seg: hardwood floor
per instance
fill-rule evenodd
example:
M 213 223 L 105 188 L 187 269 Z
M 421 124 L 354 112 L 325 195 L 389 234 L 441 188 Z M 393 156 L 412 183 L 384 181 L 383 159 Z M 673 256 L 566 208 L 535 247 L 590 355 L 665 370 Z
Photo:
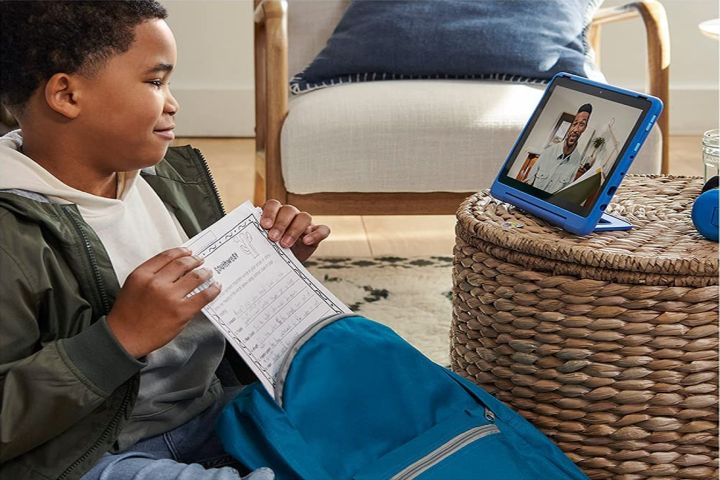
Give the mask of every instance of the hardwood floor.
M 451 256 L 454 243 L 454 215 L 433 215 L 426 216 L 316 216 L 314 221 L 329 225 L 332 231 L 331 237 L 318 248 L 317 256 L 381 256 L 386 255 L 409 256 Z M 254 139 L 181 138 L 174 141 L 176 145 L 192 144 L 203 152 L 213 172 L 217 185 L 228 211 L 248 199 L 252 199 L 254 171 Z M 672 160 L 671 175 L 703 175 L 700 152 L 701 136 L 671 136 L 670 152 Z

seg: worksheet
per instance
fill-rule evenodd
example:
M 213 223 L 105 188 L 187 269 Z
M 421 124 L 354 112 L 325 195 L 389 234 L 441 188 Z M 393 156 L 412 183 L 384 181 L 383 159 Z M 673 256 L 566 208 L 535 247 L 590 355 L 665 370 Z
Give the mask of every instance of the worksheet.
M 276 375 L 286 354 L 299 336 L 307 329 L 322 319 L 335 314 L 350 313 L 349 308 L 341 302 L 308 272 L 289 250 L 268 239 L 266 230 L 259 225 L 261 210 L 248 201 L 184 244 L 196 255 L 204 259 L 203 267 L 213 271 L 213 278 L 223 286 L 220 295 L 203 309 L 203 313 L 224 335 L 257 376 L 273 398 Z M 206 282 L 195 290 L 201 290 L 210 283 Z

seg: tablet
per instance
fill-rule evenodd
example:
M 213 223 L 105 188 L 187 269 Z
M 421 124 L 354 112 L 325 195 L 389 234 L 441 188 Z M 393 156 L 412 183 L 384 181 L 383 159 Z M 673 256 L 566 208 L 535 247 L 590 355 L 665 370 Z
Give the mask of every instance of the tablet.
M 541 100 L 511 151 L 491 188 L 491 194 L 498 199 L 514 205 L 578 235 L 585 235 L 593 231 L 627 229 L 631 226 L 618 218 L 603 218 L 603 213 L 662 110 L 662 102 L 655 97 L 596 82 L 566 73 L 558 73 L 550 82 Z

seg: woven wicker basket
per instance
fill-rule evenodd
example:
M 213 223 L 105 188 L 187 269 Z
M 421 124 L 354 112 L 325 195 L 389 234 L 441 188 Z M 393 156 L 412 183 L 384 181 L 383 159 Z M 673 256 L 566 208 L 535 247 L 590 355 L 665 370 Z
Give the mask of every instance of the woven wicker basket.
M 717 479 L 718 387 L 718 244 L 704 240 L 694 231 L 688 214 L 702 184 L 701 178 L 629 176 L 608 211 L 623 216 L 636 226 L 630 231 L 576 237 L 479 192 L 460 206 L 457 217 L 454 277 L 454 301 L 451 346 L 452 368 L 505 401 L 546 433 L 593 479 Z

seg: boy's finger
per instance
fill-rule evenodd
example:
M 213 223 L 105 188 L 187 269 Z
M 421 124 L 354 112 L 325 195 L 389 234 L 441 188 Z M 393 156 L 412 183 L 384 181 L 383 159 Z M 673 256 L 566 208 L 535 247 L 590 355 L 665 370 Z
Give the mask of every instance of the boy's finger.
M 207 268 L 197 268 L 188 272 L 179 279 L 176 283 L 178 294 L 180 297 L 184 297 L 191 293 L 195 289 L 211 278 L 213 276 L 213 272 Z
M 279 201 L 274 199 L 269 199 L 271 200 L 266 201 L 262 208 L 262 213 L 260 221 L 261 226 L 267 230 L 268 229 L 273 226 L 276 216 L 282 205 Z
M 170 263 L 179 258 L 191 255 L 192 252 L 187 247 L 176 247 L 159 253 L 142 264 L 137 268 L 149 269 L 152 273 L 156 273 Z
M 286 230 L 293 221 L 295 217 L 299 214 L 299 210 L 295 207 L 291 205 L 283 205 L 277 213 L 274 220 L 274 223 L 268 233 L 268 237 L 273 241 L 279 241 L 284 235 Z
M 179 257 L 162 268 L 154 275 L 157 279 L 163 282 L 173 283 L 176 282 L 185 275 L 200 266 L 205 260 L 192 256 Z
M 220 293 L 222 288 L 220 284 L 214 281 L 212 284 L 203 290 L 185 299 L 185 304 L 191 311 L 196 312 L 200 311 L 204 307 L 215 299 Z
M 306 230 L 311 223 L 312 219 L 308 213 L 304 212 L 301 212 L 295 215 L 291 223 L 285 232 L 280 243 L 282 247 L 288 248 L 295 244 L 297 240 Z
M 306 245 L 316 245 L 327 238 L 331 232 L 329 227 L 325 225 L 315 225 L 310 233 L 306 234 L 303 238 L 303 243 Z

